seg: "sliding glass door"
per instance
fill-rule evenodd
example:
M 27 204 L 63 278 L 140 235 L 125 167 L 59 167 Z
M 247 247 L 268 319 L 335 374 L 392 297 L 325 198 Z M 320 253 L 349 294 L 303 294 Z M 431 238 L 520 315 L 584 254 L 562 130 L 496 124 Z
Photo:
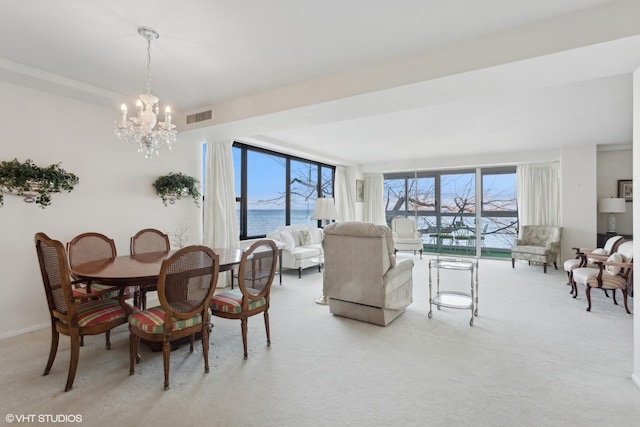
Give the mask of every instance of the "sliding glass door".
M 517 216 L 515 193 L 515 166 L 505 168 L 480 168 L 450 171 L 439 171 L 385 174 L 385 201 L 387 221 L 389 225 L 394 217 L 408 217 L 416 220 L 418 228 L 423 235 L 424 246 L 427 251 L 483 256 L 503 256 L 508 253 L 516 236 Z

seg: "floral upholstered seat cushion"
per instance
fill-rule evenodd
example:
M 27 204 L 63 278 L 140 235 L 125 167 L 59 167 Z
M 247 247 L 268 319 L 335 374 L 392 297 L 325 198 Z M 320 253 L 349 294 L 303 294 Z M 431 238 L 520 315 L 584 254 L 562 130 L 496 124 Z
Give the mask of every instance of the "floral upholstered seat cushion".
M 164 330 L 165 319 L 166 315 L 165 311 L 162 307 L 157 306 L 132 314 L 129 318 L 129 322 L 130 326 L 151 334 L 162 334 Z M 188 319 L 180 320 L 172 319 L 171 331 L 175 331 L 199 324 L 202 320 L 201 314 Z
M 87 327 L 103 323 L 108 323 L 119 319 L 125 322 L 127 318 L 127 313 L 117 300 L 111 299 L 98 299 L 79 304 L 77 306 L 78 313 L 77 318 L 78 326 L 83 327 Z M 133 311 L 138 310 L 134 307 L 132 307 Z M 67 323 L 63 320 L 60 320 L 64 323 Z
M 242 292 L 238 289 L 232 289 L 234 290 L 225 291 L 213 296 L 211 300 L 210 307 L 215 311 L 230 313 L 242 313 Z M 249 311 L 266 304 L 266 298 L 260 298 L 260 299 L 253 301 L 249 304 Z

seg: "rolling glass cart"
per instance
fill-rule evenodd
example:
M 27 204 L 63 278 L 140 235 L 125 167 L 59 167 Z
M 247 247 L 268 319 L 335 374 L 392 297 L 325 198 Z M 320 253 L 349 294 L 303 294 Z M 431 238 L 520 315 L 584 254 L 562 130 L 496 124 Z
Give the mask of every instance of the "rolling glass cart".
M 439 311 L 441 307 L 460 309 L 467 309 L 471 310 L 471 314 L 470 325 L 473 327 L 474 317 L 478 315 L 478 262 L 477 258 L 458 258 L 440 257 L 439 254 L 436 258 L 429 261 L 429 309 L 428 317 L 432 319 L 432 305 L 436 306 Z M 440 281 L 440 270 L 461 270 L 470 272 L 470 292 L 450 291 L 445 291 L 441 290 Z M 432 271 L 435 270 L 436 278 L 436 291 L 434 296 L 432 289 Z

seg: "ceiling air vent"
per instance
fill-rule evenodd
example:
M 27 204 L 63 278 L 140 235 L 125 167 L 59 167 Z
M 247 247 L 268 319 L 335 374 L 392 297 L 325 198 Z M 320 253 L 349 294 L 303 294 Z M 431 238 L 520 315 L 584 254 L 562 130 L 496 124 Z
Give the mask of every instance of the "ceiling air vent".
M 189 115 L 187 117 L 187 124 L 192 124 L 200 122 L 205 120 L 209 120 L 212 119 L 212 111 L 211 110 Z

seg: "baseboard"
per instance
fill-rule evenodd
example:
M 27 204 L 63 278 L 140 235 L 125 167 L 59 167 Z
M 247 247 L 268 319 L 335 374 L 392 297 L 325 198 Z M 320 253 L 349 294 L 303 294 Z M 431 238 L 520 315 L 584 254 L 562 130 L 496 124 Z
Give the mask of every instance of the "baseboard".
M 631 377 L 633 381 L 638 388 L 640 388 L 640 376 L 639 378 L 636 374 L 632 374 Z
M 23 329 L 10 331 L 0 334 L 0 340 L 3 339 L 21 335 L 24 334 L 51 327 L 51 323 L 49 322 L 38 325 L 34 325 Z

